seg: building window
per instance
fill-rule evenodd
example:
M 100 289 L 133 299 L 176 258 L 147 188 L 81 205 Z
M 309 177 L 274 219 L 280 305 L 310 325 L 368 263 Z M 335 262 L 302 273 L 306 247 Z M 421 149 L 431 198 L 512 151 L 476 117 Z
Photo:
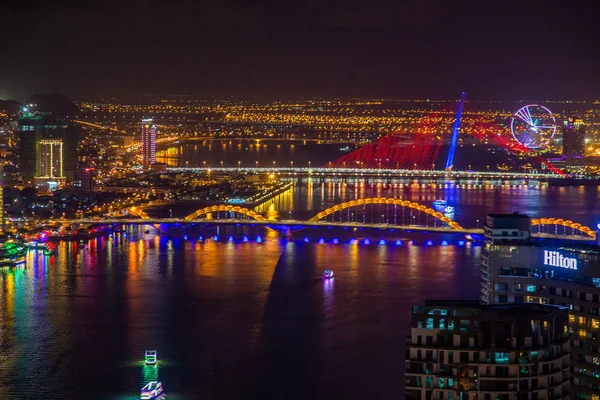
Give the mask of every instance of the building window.
M 433 318 L 427 318 L 426 323 L 426 328 L 429 329 L 434 329 L 434 322 Z
M 508 298 L 507 295 L 499 295 L 498 298 L 498 302 L 501 303 L 506 303 L 508 302 Z
M 526 288 L 527 292 L 535 292 L 536 290 L 536 285 L 534 285 L 528 284 Z
M 517 291 L 523 291 L 523 285 L 520 283 L 515 283 L 514 286 L 514 290 Z
M 508 364 L 509 362 L 509 353 L 500 352 L 496 352 L 495 355 L 495 363 L 502 364 Z
M 518 295 L 513 298 L 515 299 L 514 302 L 517 303 L 523 303 L 524 301 L 524 296 L 520 295 Z
M 591 328 L 594 329 L 600 329 L 600 320 L 596 319 L 592 319 L 591 322 Z
M 463 331 L 468 331 L 470 326 L 470 321 L 468 320 L 460 320 L 460 330 Z

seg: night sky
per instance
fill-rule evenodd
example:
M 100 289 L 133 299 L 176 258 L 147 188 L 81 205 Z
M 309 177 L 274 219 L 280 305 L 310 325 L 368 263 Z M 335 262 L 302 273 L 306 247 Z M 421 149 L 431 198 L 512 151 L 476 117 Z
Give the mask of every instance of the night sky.
M 0 98 L 22 99 L 31 93 L 60 92 L 74 99 L 90 99 L 115 96 L 136 96 L 143 93 L 164 94 L 190 94 L 265 100 L 321 97 L 458 98 L 461 91 L 468 91 L 470 99 L 600 99 L 600 6 L 593 1 L 534 1 L 368 0 L 265 0 L 253 1 L 231 0 L 160 1 L 128 0 L 58 0 L 38 1 L 0 0 Z

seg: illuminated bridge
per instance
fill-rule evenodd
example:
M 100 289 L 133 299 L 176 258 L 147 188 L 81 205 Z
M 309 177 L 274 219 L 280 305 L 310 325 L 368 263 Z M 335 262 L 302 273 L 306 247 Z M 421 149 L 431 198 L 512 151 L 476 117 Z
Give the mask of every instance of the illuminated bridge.
M 463 226 L 448 215 L 422 204 L 396 198 L 376 197 L 352 200 L 337 204 L 322 211 L 307 220 L 296 220 L 290 219 L 282 220 L 270 219 L 248 208 L 232 205 L 216 205 L 201 208 L 183 218 L 152 218 L 139 208 L 133 207 L 129 209 L 129 214 L 138 218 L 120 219 L 98 219 L 58 220 L 63 223 L 80 224 L 89 226 L 108 225 L 187 225 L 200 223 L 221 224 L 255 225 L 264 226 L 281 232 L 288 237 L 294 230 L 312 227 L 368 228 L 385 230 L 391 229 L 443 233 L 475 234 L 479 235 L 483 234 L 483 229 Z M 539 218 L 531 220 L 533 234 L 542 237 L 557 237 L 584 240 L 594 240 L 597 234 L 590 228 L 570 220 L 551 218 Z
M 167 171 L 179 173 L 184 172 L 205 173 L 210 172 L 252 172 L 250 173 L 266 174 L 275 173 L 282 176 L 347 177 L 361 177 L 413 179 L 421 178 L 430 179 L 454 180 L 458 179 L 465 180 L 494 180 L 525 181 L 535 180 L 542 182 L 546 182 L 551 179 L 565 179 L 564 175 L 545 173 L 492 172 L 429 170 L 390 169 L 368 168 L 333 168 L 321 167 L 317 168 L 305 167 L 264 167 L 241 166 L 237 167 L 169 167 Z

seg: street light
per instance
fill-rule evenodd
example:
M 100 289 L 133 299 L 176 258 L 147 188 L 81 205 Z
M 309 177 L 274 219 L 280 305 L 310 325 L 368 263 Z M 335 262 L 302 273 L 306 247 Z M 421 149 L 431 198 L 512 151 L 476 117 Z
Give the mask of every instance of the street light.
M 222 161 L 219 163 L 221 164 L 221 168 L 223 168 L 224 162 Z
M 238 168 L 241 168 L 241 161 L 238 161 Z

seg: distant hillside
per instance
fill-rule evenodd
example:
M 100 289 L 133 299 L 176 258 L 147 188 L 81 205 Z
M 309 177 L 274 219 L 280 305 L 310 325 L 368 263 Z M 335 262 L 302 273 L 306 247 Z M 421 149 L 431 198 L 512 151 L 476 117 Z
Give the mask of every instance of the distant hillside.
M 14 100 L 0 100 L 0 111 L 1 111 L 9 115 L 16 114 L 20 111 L 22 105 L 18 102 Z
M 56 94 L 36 94 L 32 95 L 26 99 L 26 104 L 36 104 L 36 110 L 42 112 L 50 112 L 62 117 L 74 117 L 78 110 L 76 105 L 72 101 L 62 94 L 54 93 Z

